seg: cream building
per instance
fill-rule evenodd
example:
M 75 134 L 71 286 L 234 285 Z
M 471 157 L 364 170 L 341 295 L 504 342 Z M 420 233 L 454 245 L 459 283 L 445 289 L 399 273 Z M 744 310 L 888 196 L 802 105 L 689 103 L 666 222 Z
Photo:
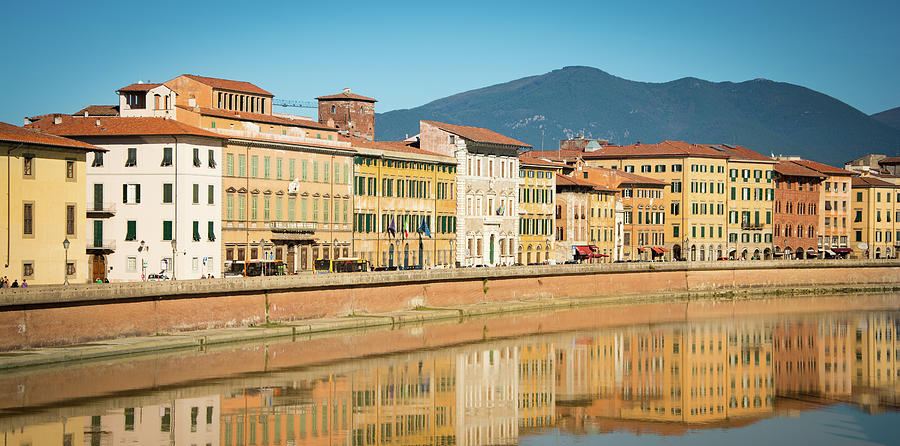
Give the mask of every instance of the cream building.
M 26 281 L 30 284 L 84 283 L 88 278 L 88 270 L 85 253 L 86 239 L 85 201 L 86 175 L 85 161 L 88 152 L 103 153 L 104 149 L 90 144 L 19 127 L 0 122 L 0 171 L 7 205 L 0 207 L 0 221 L 2 225 L 2 239 L 0 253 L 4 258 L 0 266 L 0 277 L 7 276 L 10 283 Z M 65 239 L 69 245 L 64 247 Z

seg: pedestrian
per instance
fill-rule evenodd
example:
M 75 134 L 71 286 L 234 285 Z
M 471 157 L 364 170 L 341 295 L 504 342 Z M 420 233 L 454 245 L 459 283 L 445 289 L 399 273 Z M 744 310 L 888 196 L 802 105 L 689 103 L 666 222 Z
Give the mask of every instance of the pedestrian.
M 28 287 L 27 280 L 25 279 L 23 279 L 23 281 L 21 285 L 22 288 Z
M 8 287 L 6 275 L 2 279 L 0 279 L 0 288 L 6 288 Z
M 13 284 L 12 282 L 11 288 L 18 288 L 19 286 L 17 279 L 14 279 Z

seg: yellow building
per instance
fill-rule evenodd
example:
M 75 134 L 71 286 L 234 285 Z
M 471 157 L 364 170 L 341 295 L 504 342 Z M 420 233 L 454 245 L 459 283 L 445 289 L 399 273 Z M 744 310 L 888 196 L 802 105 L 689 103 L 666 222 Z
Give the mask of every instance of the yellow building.
M 551 426 L 555 417 L 555 377 L 556 373 L 554 364 L 556 355 L 555 344 L 548 342 L 528 343 L 519 347 L 518 358 L 519 362 L 518 377 L 518 409 L 517 413 L 520 436 L 522 429 Z
M 894 184 L 875 177 L 853 177 L 852 182 L 853 198 L 852 202 L 853 216 L 852 228 L 853 234 L 851 245 L 853 250 L 852 257 L 857 258 L 897 258 L 898 238 L 900 234 L 900 224 L 896 223 L 900 212 L 898 201 L 900 197 L 900 186 Z
M 717 147 L 732 156 L 728 161 L 728 182 L 726 187 L 728 192 L 727 247 L 723 256 L 733 260 L 753 260 L 772 259 L 774 255 L 773 234 L 774 190 L 773 182 L 775 161 L 767 157 L 741 146 L 723 145 Z
M 710 146 L 686 143 L 679 141 L 666 141 L 656 144 L 640 144 L 625 146 L 605 146 L 593 148 L 589 145 L 584 151 L 562 150 L 559 155 L 569 160 L 582 159 L 587 166 L 616 169 L 666 182 L 663 194 L 669 198 L 668 211 L 665 215 L 664 258 L 668 260 L 685 258 L 694 261 L 714 260 L 722 256 L 726 248 L 727 234 L 726 195 L 728 153 Z
M 7 206 L 0 207 L 0 219 L 4 236 L 0 248 L 4 260 L 0 265 L 0 276 L 6 276 L 11 284 L 15 281 L 31 284 L 59 284 L 64 282 L 81 283 L 87 280 L 86 240 L 87 236 L 85 199 L 86 193 L 85 167 L 86 153 L 90 151 L 105 152 L 104 148 L 0 122 L 0 178 L 5 178 L 4 184 Z
M 393 141 L 371 141 L 361 138 L 341 138 L 350 142 L 357 153 L 354 162 L 353 251 L 355 256 L 368 259 L 373 267 L 432 268 L 430 267 L 453 267 L 456 224 L 456 159 L 421 150 L 415 142 Z
M 519 241 L 520 245 L 517 252 L 517 263 L 524 265 L 547 263 L 552 257 L 554 238 L 553 229 L 554 225 L 555 193 L 555 177 L 560 174 L 565 165 L 544 160 L 522 154 L 519 158 L 519 207 Z
M 214 132 L 227 138 L 223 148 L 223 176 L 222 257 L 226 262 L 261 259 L 282 260 L 288 274 L 313 269 L 315 259 L 350 257 L 352 241 L 352 150 L 348 142 L 338 141 L 338 130 L 304 117 L 272 113 L 273 95 L 252 83 L 191 75 L 182 75 L 165 83 L 177 93 L 176 108 L 179 121 Z

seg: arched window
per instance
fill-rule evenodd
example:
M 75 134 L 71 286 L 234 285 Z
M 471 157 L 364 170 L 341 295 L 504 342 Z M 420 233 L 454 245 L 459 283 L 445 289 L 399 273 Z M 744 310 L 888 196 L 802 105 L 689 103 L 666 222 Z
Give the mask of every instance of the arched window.
M 331 107 L 331 112 L 332 114 L 336 113 L 336 107 L 337 106 L 333 105 Z
M 154 97 L 154 109 L 159 110 L 160 108 L 160 100 L 161 98 L 159 94 L 155 94 Z

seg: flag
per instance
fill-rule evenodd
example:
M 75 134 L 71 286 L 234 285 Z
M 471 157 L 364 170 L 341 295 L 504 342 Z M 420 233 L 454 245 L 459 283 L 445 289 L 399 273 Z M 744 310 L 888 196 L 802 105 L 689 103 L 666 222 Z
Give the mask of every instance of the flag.
M 403 237 L 404 239 L 408 238 L 409 232 L 409 218 L 407 215 L 403 220 Z
M 387 231 L 392 237 L 396 237 L 396 227 L 394 218 L 392 217 L 388 226 Z
M 425 218 L 423 218 L 419 228 L 418 231 L 420 233 L 424 233 L 427 237 L 431 237 L 430 229 Z
M 501 204 L 499 208 L 497 210 L 497 215 L 503 215 L 504 213 L 504 204 Z

